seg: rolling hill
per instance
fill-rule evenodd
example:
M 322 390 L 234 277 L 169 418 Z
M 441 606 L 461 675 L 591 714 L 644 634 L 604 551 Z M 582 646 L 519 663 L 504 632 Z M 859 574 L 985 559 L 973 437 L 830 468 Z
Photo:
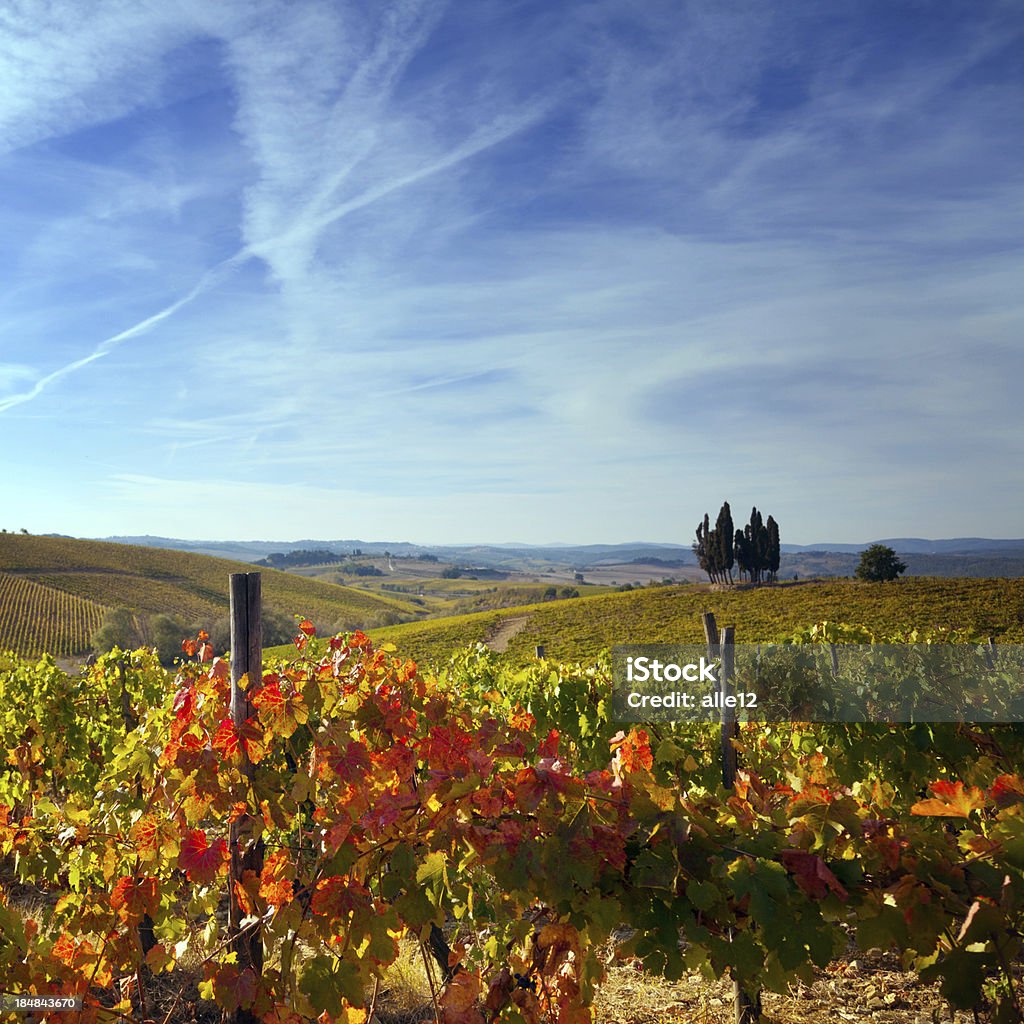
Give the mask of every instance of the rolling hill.
M 66 656 L 87 652 L 91 635 L 109 608 L 124 606 L 141 615 L 171 614 L 191 623 L 206 624 L 228 613 L 228 574 L 251 571 L 252 565 L 188 552 L 58 537 L 0 534 L 0 648 L 31 656 L 43 651 Z M 324 630 L 374 626 L 422 615 L 422 609 L 399 598 L 372 594 L 271 569 L 262 569 L 263 606 L 284 615 L 305 614 Z
M 714 611 L 720 625 L 735 624 L 737 643 L 775 642 L 819 621 L 830 620 L 860 625 L 883 634 L 920 628 L 959 629 L 981 637 L 993 636 L 1005 643 L 1024 643 L 1024 579 L 939 579 L 916 577 L 885 584 L 840 581 L 785 583 L 764 588 L 717 590 L 705 585 L 665 586 L 393 626 L 372 631 L 374 640 L 394 643 L 399 652 L 429 666 L 441 666 L 454 650 L 479 642 L 488 643 L 510 620 L 517 620 L 509 635 L 506 658 L 520 664 L 533 658 L 536 645 L 544 645 L 546 656 L 563 661 L 585 661 L 616 644 L 639 643 L 703 642 L 701 611 Z
M 485 567 L 514 573 L 535 574 L 558 570 L 598 572 L 610 579 L 630 580 L 630 565 L 642 562 L 665 567 L 665 573 L 695 579 L 701 576 L 690 545 L 638 542 L 625 544 L 551 545 L 502 544 L 454 545 L 421 545 L 405 541 L 375 542 L 356 540 L 244 541 L 193 541 L 162 537 L 138 536 L 105 538 L 109 541 L 187 551 L 252 562 L 271 554 L 325 548 L 344 556 L 357 549 L 369 556 L 381 556 L 388 552 L 396 559 L 413 559 L 428 553 L 447 563 Z M 907 562 L 907 576 L 979 577 L 1024 576 L 1024 539 L 1000 539 L 969 537 L 948 539 L 892 538 L 861 543 L 827 542 L 808 544 L 781 543 L 780 578 L 853 574 L 860 552 L 874 542 L 891 547 Z

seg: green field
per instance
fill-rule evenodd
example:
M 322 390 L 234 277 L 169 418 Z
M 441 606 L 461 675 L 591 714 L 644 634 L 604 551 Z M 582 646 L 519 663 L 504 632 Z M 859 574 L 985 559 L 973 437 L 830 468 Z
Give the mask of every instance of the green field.
M 383 574 L 360 576 L 343 571 L 343 562 L 298 567 L 288 570 L 302 576 L 337 583 L 341 581 L 353 589 L 384 597 L 393 597 L 406 601 L 432 617 L 459 615 L 498 608 L 509 608 L 531 603 L 564 598 L 566 590 L 575 591 L 581 597 L 616 591 L 613 586 L 573 582 L 570 578 L 549 573 L 540 575 L 509 571 L 508 578 L 475 577 L 472 569 L 454 580 L 440 575 L 446 564 L 412 559 L 396 559 L 392 562 L 383 557 L 361 556 L 348 561 L 379 569 Z M 547 597 L 553 589 L 556 596 Z
M 123 606 L 143 615 L 170 614 L 191 622 L 206 623 L 227 614 L 229 573 L 253 571 L 249 564 L 179 551 L 56 537 L 0 534 L 0 648 L 31 655 L 45 650 L 64 655 L 81 654 L 89 650 L 89 637 L 108 608 Z M 398 596 L 376 595 L 263 567 L 262 580 L 264 606 L 285 615 L 301 614 L 313 620 L 322 631 L 371 626 L 424 615 L 424 610 Z
M 507 659 L 522 663 L 533 657 L 536 645 L 544 645 L 546 657 L 574 663 L 591 659 L 603 650 L 620 643 L 703 642 L 701 611 L 713 611 L 720 625 L 736 625 L 736 642 L 764 642 L 781 639 L 801 628 L 825 620 L 861 625 L 881 634 L 910 628 L 959 629 L 981 637 L 993 636 L 1007 642 L 1024 643 L 1024 580 L 996 578 L 947 579 L 915 577 L 884 584 L 844 581 L 787 583 L 753 589 L 714 590 L 700 585 L 657 587 L 383 628 L 371 632 L 376 641 L 395 643 L 399 651 L 426 665 L 444 664 L 453 649 L 487 640 L 505 620 L 525 617 L 526 621 L 509 640 Z

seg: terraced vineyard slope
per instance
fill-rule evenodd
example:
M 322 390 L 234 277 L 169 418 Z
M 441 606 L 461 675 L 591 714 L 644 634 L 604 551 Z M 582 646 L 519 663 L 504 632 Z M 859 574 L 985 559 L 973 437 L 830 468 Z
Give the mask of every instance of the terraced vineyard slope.
M 142 615 L 170 614 L 202 624 L 227 614 L 229 573 L 252 571 L 252 565 L 186 552 L 68 538 L 0 534 L 0 648 L 27 655 L 45 650 L 62 656 L 87 652 L 90 638 L 107 609 L 122 606 Z M 379 625 L 423 615 L 423 611 L 407 601 L 389 596 L 371 594 L 271 569 L 262 569 L 264 606 L 287 616 L 299 613 L 312 619 L 323 631 Z

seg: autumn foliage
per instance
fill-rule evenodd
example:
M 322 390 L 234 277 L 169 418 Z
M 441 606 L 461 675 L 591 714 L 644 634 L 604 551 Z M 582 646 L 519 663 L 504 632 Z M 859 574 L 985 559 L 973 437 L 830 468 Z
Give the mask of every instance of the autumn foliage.
M 604 972 L 608 948 L 672 979 L 693 968 L 716 976 L 729 971 L 749 988 L 783 988 L 844 951 L 851 933 L 863 947 L 895 947 L 956 1006 L 979 1008 L 1001 1022 L 1021 1019 L 1013 972 L 1024 924 L 1024 785 L 1017 772 L 1024 745 L 1021 729 L 899 726 L 744 727 L 738 743 L 746 768 L 728 793 L 717 776 L 717 731 L 692 725 L 617 729 L 604 714 L 607 674 L 562 669 L 555 687 L 464 661 L 442 677 L 427 676 L 358 633 L 323 641 L 301 622 L 297 658 L 247 683 L 253 714 L 239 729 L 228 716 L 229 671 L 197 638 L 163 702 L 143 700 L 169 681 L 156 664 L 140 660 L 127 676 L 131 709 L 108 698 L 100 762 L 88 778 L 54 770 L 41 719 L 11 751 L 0 784 L 0 857 L 4 873 L 53 896 L 52 912 L 33 917 L 0 887 L 0 983 L 7 992 L 82 996 L 84 1021 L 146 1018 L 146 980 L 161 974 L 228 1012 L 242 1008 L 267 1024 L 362 1020 L 403 938 L 437 950 L 436 935 L 447 935 L 449 958 L 436 966 L 435 1013 L 444 1024 L 583 1023 Z M 222 913 L 230 891 L 247 934 L 258 937 L 265 955 L 261 971 L 240 964 Z M 260 840 L 267 851 L 261 868 L 230 876 L 232 825 L 247 847 Z M 107 660 L 79 684 L 108 692 L 118 669 Z

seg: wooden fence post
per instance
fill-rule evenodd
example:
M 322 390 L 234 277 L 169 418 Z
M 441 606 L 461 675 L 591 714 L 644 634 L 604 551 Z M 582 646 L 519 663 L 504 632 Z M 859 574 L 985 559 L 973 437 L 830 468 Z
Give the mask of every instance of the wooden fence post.
M 735 665 L 734 656 L 735 626 L 726 626 L 721 629 L 719 646 L 721 659 L 720 680 L 720 690 L 722 698 L 721 719 L 721 747 L 723 782 L 726 789 L 734 786 L 737 768 L 737 752 L 732 740 L 739 735 L 738 725 L 735 708 L 728 706 L 727 698 L 734 693 L 733 677 Z
M 728 789 L 734 787 L 737 768 L 737 751 L 732 741 L 738 734 L 738 722 L 736 718 L 735 708 L 729 707 L 725 699 L 733 693 L 735 626 L 723 627 L 719 633 L 714 614 L 705 612 L 703 618 L 709 660 L 721 658 L 719 690 L 722 697 L 721 721 L 721 753 L 723 785 Z M 747 993 L 734 978 L 734 1024 L 757 1024 L 761 1019 L 762 1010 L 760 992 Z
M 230 574 L 231 666 L 231 716 L 236 730 L 240 731 L 246 719 L 254 713 L 248 693 L 262 681 L 261 576 L 259 572 Z M 242 931 L 241 922 L 246 914 L 236 899 L 235 884 L 241 882 L 245 871 L 263 872 L 264 844 L 261 837 L 254 841 L 250 838 L 251 826 L 248 818 L 243 816 L 229 825 L 230 872 L 229 877 L 229 932 L 232 936 L 232 948 L 237 954 L 239 972 L 249 968 L 261 979 L 263 967 L 263 950 L 261 925 L 257 924 Z M 250 1010 L 237 1009 L 234 1015 L 235 1024 L 255 1024 L 256 1018 Z M 253 768 L 242 746 L 242 773 L 252 782 Z M 248 684 L 242 689 L 243 676 Z
M 706 640 L 709 661 L 715 659 L 719 656 L 718 648 L 719 640 L 719 633 L 714 614 L 710 612 L 702 612 L 702 619 Z

